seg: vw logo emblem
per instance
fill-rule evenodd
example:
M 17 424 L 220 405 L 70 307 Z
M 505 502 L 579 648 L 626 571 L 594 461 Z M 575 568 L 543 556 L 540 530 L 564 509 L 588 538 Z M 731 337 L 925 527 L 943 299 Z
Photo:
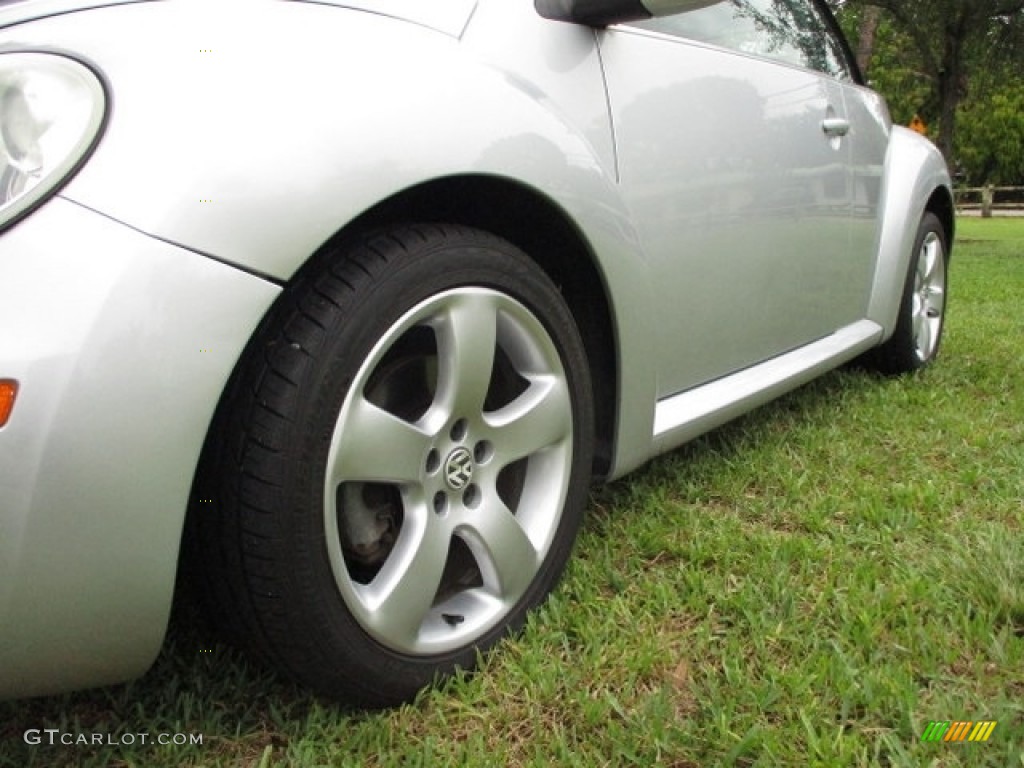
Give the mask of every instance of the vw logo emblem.
M 445 478 L 450 488 L 456 491 L 461 491 L 469 485 L 474 470 L 473 457 L 466 448 L 460 447 L 452 451 L 445 464 Z

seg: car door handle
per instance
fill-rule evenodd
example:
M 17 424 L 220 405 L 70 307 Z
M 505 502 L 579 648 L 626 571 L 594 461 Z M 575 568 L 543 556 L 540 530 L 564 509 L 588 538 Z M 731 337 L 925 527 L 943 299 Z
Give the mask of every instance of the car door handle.
M 834 117 L 828 117 L 822 121 L 822 129 L 826 135 L 833 138 L 846 136 L 850 130 L 850 122 L 844 118 Z

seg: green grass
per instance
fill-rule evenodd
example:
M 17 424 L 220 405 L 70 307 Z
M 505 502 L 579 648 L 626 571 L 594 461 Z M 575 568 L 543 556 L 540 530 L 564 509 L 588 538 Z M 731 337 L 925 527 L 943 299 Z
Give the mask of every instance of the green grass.
M 426 693 L 413 705 L 383 713 L 344 712 L 281 682 L 221 646 L 214 647 L 190 611 L 180 613 L 154 670 L 131 684 L 58 697 L 0 704 L 0 766 L 110 766 L 247 765 L 257 766 L 650 765 L 1024 766 L 1024 379 L 1020 370 L 1024 341 L 1024 220 L 962 220 L 951 276 L 952 304 L 941 359 L 922 375 L 890 380 L 852 369 L 839 371 L 594 493 L 588 518 L 565 582 L 519 637 L 485 660 L 481 673 Z M 202 732 L 201 747 L 85 747 L 25 746 L 24 728 L 56 728 L 77 733 Z M 998 720 L 988 744 L 921 744 L 929 720 Z

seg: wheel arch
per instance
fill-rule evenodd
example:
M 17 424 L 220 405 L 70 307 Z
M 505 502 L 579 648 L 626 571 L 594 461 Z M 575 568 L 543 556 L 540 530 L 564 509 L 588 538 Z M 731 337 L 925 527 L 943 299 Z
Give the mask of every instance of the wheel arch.
M 619 384 L 617 337 L 612 306 L 604 278 L 586 238 L 566 212 L 547 196 L 517 181 L 492 175 L 466 174 L 431 180 L 402 191 L 378 203 L 348 223 L 331 238 L 331 243 L 363 230 L 413 222 L 439 222 L 475 227 L 505 239 L 527 254 L 551 279 L 559 289 L 576 321 L 586 349 L 595 403 L 595 448 L 594 475 L 601 477 L 608 475 L 612 467 Z
M 955 226 L 951 179 L 944 159 L 934 144 L 909 129 L 897 126 L 892 131 L 885 161 L 881 213 L 876 250 L 877 262 L 867 316 L 884 328 L 883 343 L 894 332 L 914 240 L 919 222 L 925 213 L 931 211 L 940 219 L 947 234 L 947 248 L 951 246 Z
M 925 210 L 936 215 L 943 227 L 946 238 L 947 260 L 951 257 L 956 227 L 955 216 L 955 205 L 951 191 L 946 187 L 939 187 L 932 194 L 926 206 Z

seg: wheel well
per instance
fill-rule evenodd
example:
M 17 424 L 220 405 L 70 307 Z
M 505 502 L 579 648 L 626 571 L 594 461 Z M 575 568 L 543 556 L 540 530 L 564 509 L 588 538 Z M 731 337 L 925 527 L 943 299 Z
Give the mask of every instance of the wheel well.
M 405 191 L 380 203 L 347 225 L 340 236 L 358 229 L 411 222 L 441 222 L 471 226 L 504 238 L 522 250 L 546 272 L 561 292 L 576 320 L 587 353 L 595 403 L 595 475 L 604 476 L 610 471 L 616 412 L 617 356 L 611 311 L 603 281 L 585 239 L 564 212 L 539 193 L 512 181 L 488 176 L 461 176 L 431 181 Z
M 934 191 L 927 204 L 926 210 L 935 214 L 942 224 L 946 234 L 947 258 L 952 249 L 955 230 L 955 210 L 952 196 L 946 188 L 942 187 Z

